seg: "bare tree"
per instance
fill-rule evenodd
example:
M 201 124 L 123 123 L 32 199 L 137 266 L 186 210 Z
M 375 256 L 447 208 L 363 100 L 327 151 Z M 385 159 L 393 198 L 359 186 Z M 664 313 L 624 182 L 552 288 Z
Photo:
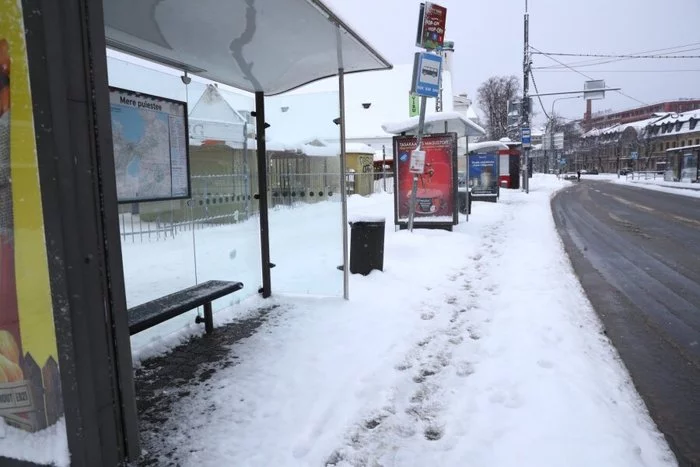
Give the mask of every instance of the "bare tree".
M 489 138 L 497 140 L 508 135 L 508 102 L 519 97 L 519 91 L 520 85 L 517 77 L 513 75 L 508 76 L 495 76 L 491 77 L 481 84 L 477 92 L 477 99 L 481 109 L 484 113 L 486 118 L 486 128 Z

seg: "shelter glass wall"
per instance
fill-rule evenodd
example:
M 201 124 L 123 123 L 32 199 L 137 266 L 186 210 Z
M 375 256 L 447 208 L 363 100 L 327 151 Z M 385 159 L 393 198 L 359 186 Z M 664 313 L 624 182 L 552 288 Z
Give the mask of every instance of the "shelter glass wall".
M 190 181 L 190 198 L 119 204 L 119 215 L 127 306 L 132 307 L 208 280 L 240 281 L 245 285 L 242 290 L 214 302 L 215 322 L 217 312 L 231 308 L 240 300 L 256 293 L 261 284 L 260 247 L 258 209 L 254 196 L 257 191 L 257 163 L 254 138 L 254 125 L 247 124 L 254 101 L 251 95 L 227 90 L 217 84 L 194 78 L 186 85 L 181 72 L 110 51 L 108 55 L 109 84 L 119 88 L 187 102 Z M 187 326 L 202 326 L 193 323 L 200 310 L 194 310 L 132 337 L 132 350 L 138 353 L 164 338 L 175 335 Z M 145 154 L 122 155 L 115 144 L 115 159 L 126 157 L 145 159 Z
M 266 98 L 265 113 L 269 127 L 267 135 L 267 155 L 271 262 L 276 265 L 271 272 L 273 293 L 327 296 L 343 296 L 343 272 L 337 268 L 343 263 L 342 244 L 342 205 L 340 185 L 341 174 L 340 165 L 339 127 L 334 121 L 339 115 L 339 93 L 332 91 L 308 95 L 302 92 Z

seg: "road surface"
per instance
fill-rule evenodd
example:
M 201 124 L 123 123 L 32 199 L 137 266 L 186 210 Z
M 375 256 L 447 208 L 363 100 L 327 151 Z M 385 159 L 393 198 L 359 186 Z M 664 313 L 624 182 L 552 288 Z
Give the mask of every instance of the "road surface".
M 552 201 L 555 222 L 576 272 L 590 300 L 605 326 L 607 334 L 618 350 L 660 430 L 664 433 L 681 466 L 700 466 L 700 199 L 687 197 L 607 182 L 585 180 L 559 193 Z

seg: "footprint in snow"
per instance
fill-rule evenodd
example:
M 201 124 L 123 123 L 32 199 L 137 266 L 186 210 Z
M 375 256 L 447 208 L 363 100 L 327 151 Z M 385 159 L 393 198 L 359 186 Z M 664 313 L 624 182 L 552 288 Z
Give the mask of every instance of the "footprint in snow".
M 456 375 L 460 377 L 466 377 L 474 374 L 475 370 L 473 364 L 470 362 L 465 361 L 461 361 L 456 364 Z
M 432 312 L 425 312 L 421 314 L 421 319 L 424 320 L 432 320 L 435 316 L 436 315 Z
M 443 437 L 444 431 L 442 427 L 434 426 L 430 426 L 424 431 L 424 435 L 427 440 L 434 441 L 440 440 Z
M 554 365 L 552 361 L 542 359 L 537 361 L 538 366 L 542 367 L 540 368 L 550 369 L 554 367 Z

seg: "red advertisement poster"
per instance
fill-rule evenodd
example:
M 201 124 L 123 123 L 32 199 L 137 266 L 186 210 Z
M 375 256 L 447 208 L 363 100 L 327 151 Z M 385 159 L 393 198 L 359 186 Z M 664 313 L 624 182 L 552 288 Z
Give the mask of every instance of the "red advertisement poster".
M 420 28 L 418 46 L 431 50 L 443 46 L 446 22 L 446 15 L 447 9 L 434 3 L 426 2 L 422 9 L 422 24 L 419 25 Z
M 453 225 L 457 223 L 456 198 L 456 167 L 457 137 L 455 133 L 427 135 L 423 137 L 422 149 L 426 152 L 426 159 L 424 173 L 418 176 L 418 186 L 414 222 L 416 226 L 422 223 Z M 413 175 L 409 170 L 411 151 L 416 150 L 417 140 L 415 136 L 399 136 L 394 138 L 395 170 L 395 224 L 405 224 L 408 220 L 410 196 L 412 188 Z

